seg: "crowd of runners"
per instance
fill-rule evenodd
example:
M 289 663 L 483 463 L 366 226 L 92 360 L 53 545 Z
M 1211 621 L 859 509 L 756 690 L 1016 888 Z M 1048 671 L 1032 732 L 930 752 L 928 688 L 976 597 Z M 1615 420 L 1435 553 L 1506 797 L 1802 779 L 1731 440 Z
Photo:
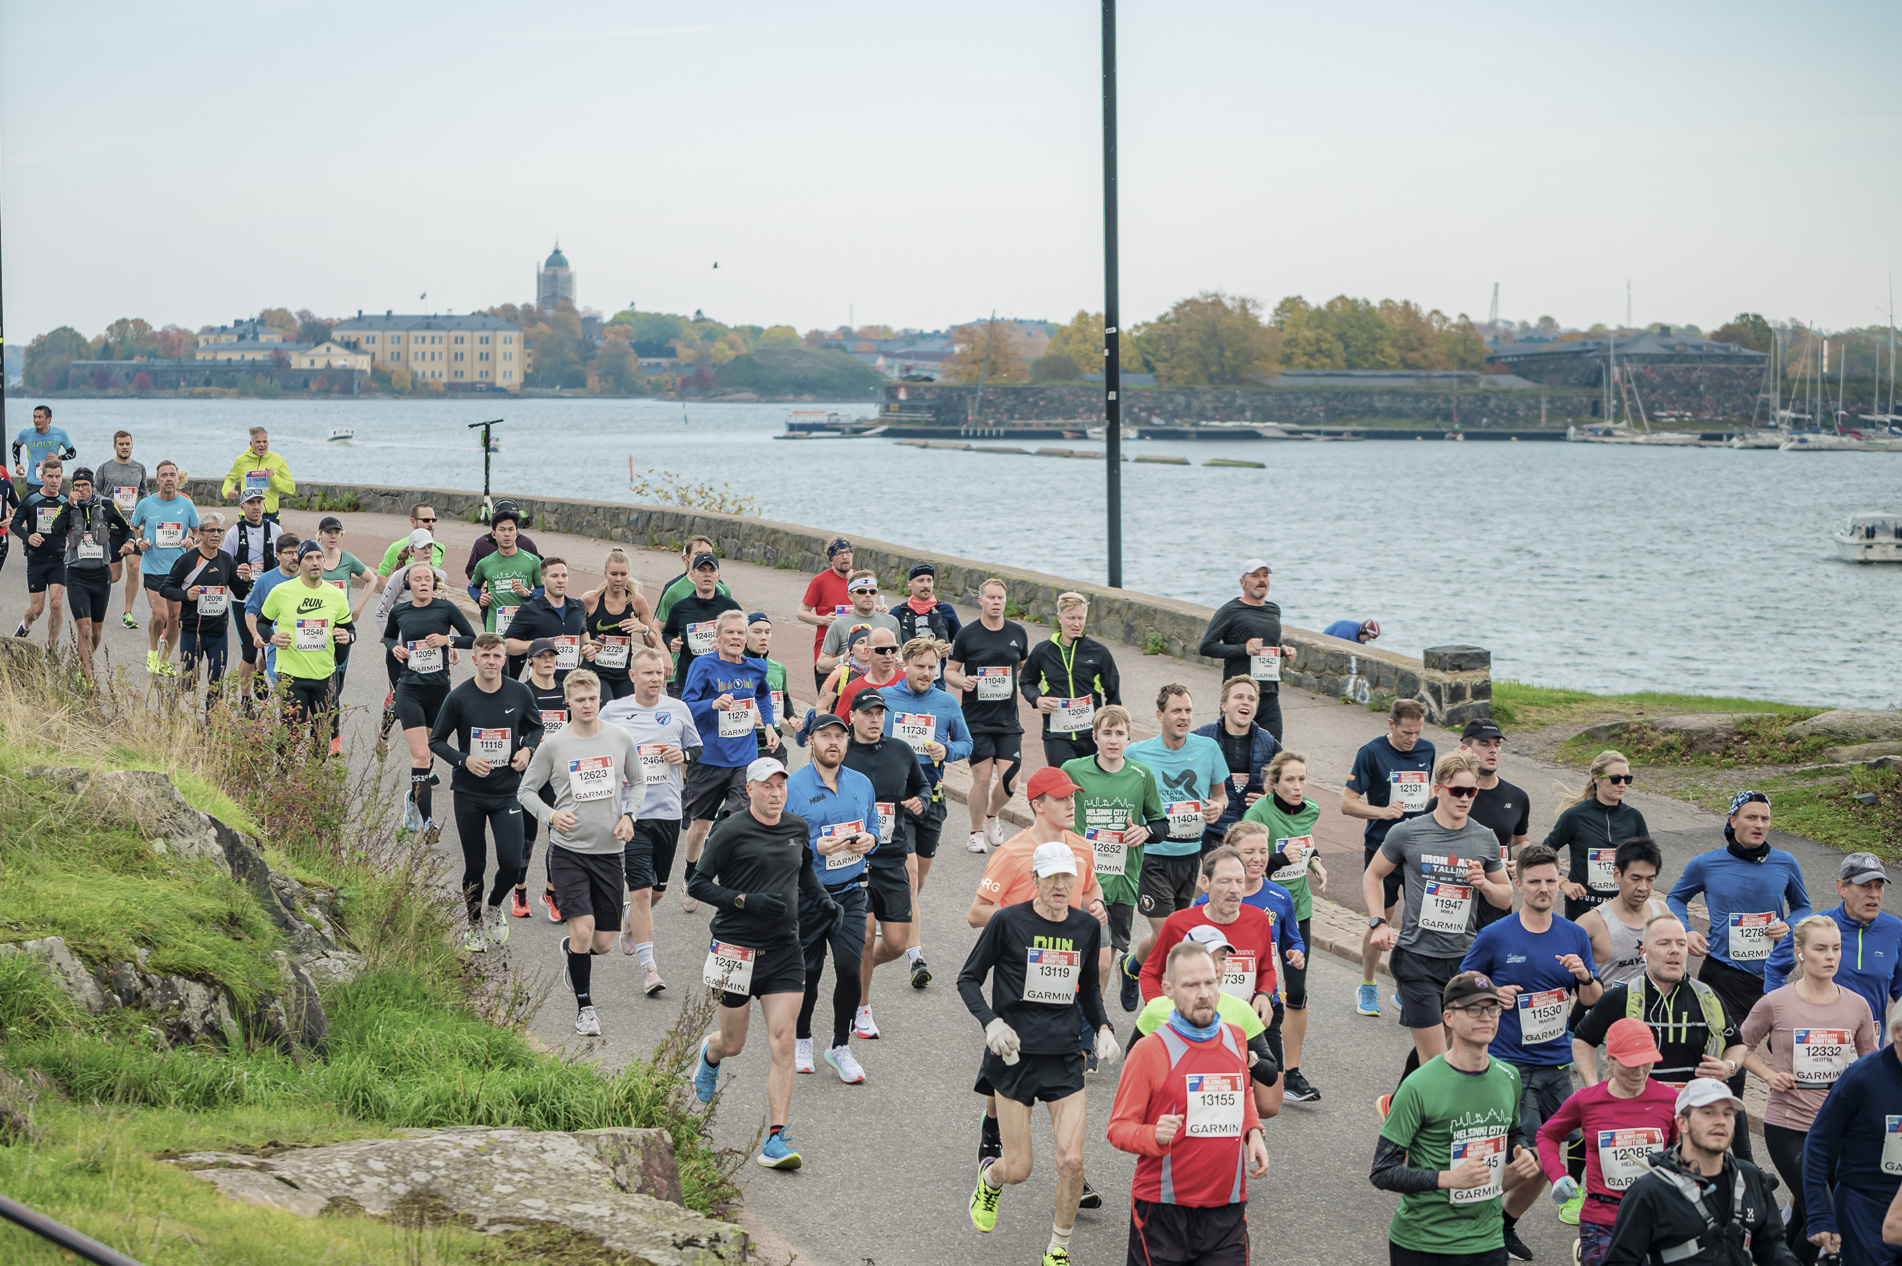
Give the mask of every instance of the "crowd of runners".
M 1770 844 L 1772 802 L 1757 790 L 1735 796 L 1722 835 L 1674 876 L 1628 795 L 1634 769 L 1618 751 L 1601 752 L 1543 840 L 1532 841 L 1530 795 L 1497 773 L 1506 735 L 1489 720 L 1466 724 L 1456 751 L 1435 751 L 1422 704 L 1403 698 L 1344 774 L 1341 815 L 1364 823 L 1362 980 L 1352 999 L 1310 999 L 1306 970 L 1316 895 L 1347 882 L 1320 862 L 1308 760 L 1286 736 L 1278 689 L 1289 656 L 1265 560 L 1248 559 L 1198 649 L 1224 666 L 1218 698 L 1200 701 L 1180 683 L 1126 702 L 1111 648 L 1088 634 L 1088 598 L 1061 594 L 1047 637 L 1006 616 L 1009 586 L 986 579 L 965 624 L 921 562 L 889 602 L 842 538 L 806 588 L 797 618 L 812 629 L 813 707 L 795 705 L 769 617 L 729 590 L 714 541 L 696 536 L 650 603 L 624 550 L 606 551 L 599 587 L 576 593 L 567 561 L 537 548 L 516 505 L 502 500 L 454 582 L 427 503 L 372 567 L 344 549 L 337 516 L 302 541 L 277 522 L 292 474 L 258 428 L 220 487 L 232 515 L 196 508 L 169 460 L 147 474 L 122 430 L 108 459 L 87 467 L 44 405 L 14 441 L 9 534 L 25 538 L 29 600 L 15 635 L 63 639 L 63 608 L 88 673 L 118 585 L 127 629 L 145 591 L 149 672 L 247 707 L 281 707 L 336 754 L 340 689 L 359 627 L 381 639 L 388 682 L 381 733 L 400 728 L 411 768 L 403 829 L 435 841 L 440 761 L 464 857 L 465 948 L 483 953 L 537 911 L 566 927 L 560 953 L 581 1036 L 600 1035 L 592 960 L 620 948 L 658 998 L 654 909 L 678 877 L 682 912 L 713 907 L 700 980 L 721 1002 L 694 1069 L 694 1094 L 711 1103 L 725 1062 L 745 1049 L 757 999 L 771 1061 L 761 1167 L 794 1170 L 805 1160 L 788 1131 L 796 1076 L 824 1067 L 848 1085 L 867 1080 L 851 1043 L 878 1038 L 873 976 L 888 963 L 913 990 L 931 987 L 919 898 L 945 837 L 984 857 L 967 918 L 975 936 L 955 983 L 983 1038 L 972 1091 L 983 1101 L 969 1218 L 980 1233 L 996 1227 L 1006 1190 L 1030 1177 L 1035 1105 L 1047 1107 L 1058 1176 L 1045 1266 L 1066 1266 L 1078 1211 L 1105 1203 L 1087 1179 L 1086 1081 L 1115 1081 L 1107 1145 L 1135 1156 L 1127 1261 L 1222 1266 L 1249 1261 L 1248 1183 L 1269 1173 L 1271 1123 L 1286 1103 L 1321 1104 L 1325 1074 L 1302 1066 L 1312 1008 L 1331 1026 L 1396 1012 L 1411 1040 L 1378 1098 L 1330 1085 L 1344 1140 L 1365 1137 L 1372 1185 L 1401 1196 L 1387 1235 L 1394 1266 L 1482 1266 L 1533 1258 L 1517 1229 L 1548 1192 L 1583 1265 L 1902 1262 L 1902 921 L 1882 911 L 1886 869 L 1868 852 L 1841 859 L 1833 907 L 1816 911 L 1793 855 Z M 1045 763 L 1025 780 L 1020 700 L 1036 716 Z M 968 767 L 968 834 L 953 825 L 945 774 Z M 1769 1090 L 1755 1142 L 1741 1096 L 1750 1077 Z M 812 1034 L 830 956 L 832 985 L 822 1048 Z M 540 893 L 528 888 L 536 837 L 546 830 Z M 1012 831 L 1003 814 L 1020 797 L 1029 826 Z M 1380 633 L 1366 620 L 1340 630 L 1364 643 Z

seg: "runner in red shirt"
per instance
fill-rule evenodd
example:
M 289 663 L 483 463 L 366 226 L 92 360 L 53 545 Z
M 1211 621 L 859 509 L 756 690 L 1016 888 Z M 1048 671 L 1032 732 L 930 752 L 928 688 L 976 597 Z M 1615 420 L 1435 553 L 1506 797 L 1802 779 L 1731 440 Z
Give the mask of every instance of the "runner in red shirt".
M 1274 927 L 1265 913 L 1242 900 L 1248 884 L 1243 860 L 1237 848 L 1225 845 L 1210 851 L 1202 860 L 1203 883 L 1210 897 L 1207 904 L 1174 912 L 1164 922 L 1155 947 L 1164 952 L 1185 938 L 1190 928 L 1207 923 L 1219 926 L 1236 949 L 1228 958 L 1221 989 L 1250 1003 L 1267 1025 L 1272 1019 L 1276 976 Z M 1146 959 L 1139 980 L 1145 1004 L 1163 992 L 1163 956 L 1154 952 Z
M 849 540 L 837 538 L 827 546 L 828 569 L 814 576 L 808 584 L 798 611 L 798 620 L 816 626 L 813 654 L 815 662 L 821 649 L 826 631 L 842 609 L 849 610 L 851 606 L 847 583 L 853 564 L 853 547 Z M 815 687 L 823 687 L 825 677 L 815 669 Z
M 1249 1082 L 1246 1048 L 1239 1029 L 1217 1019 L 1220 977 L 1207 948 L 1191 939 L 1165 950 L 1160 941 L 1149 961 L 1165 962 L 1164 985 L 1175 1006 L 1167 1022 L 1130 1049 L 1117 1089 L 1108 1130 L 1110 1145 L 1138 1156 L 1132 1192 L 1127 1261 L 1138 1263 L 1247 1266 L 1249 1255 L 1246 1178 L 1262 1178 L 1269 1169 L 1269 1157 Z

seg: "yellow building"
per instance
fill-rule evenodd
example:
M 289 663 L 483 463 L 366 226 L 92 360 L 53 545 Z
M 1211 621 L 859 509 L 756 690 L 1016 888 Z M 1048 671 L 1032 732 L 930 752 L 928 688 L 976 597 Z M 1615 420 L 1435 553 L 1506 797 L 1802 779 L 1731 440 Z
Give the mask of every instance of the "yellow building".
M 228 326 L 208 327 L 196 334 L 196 345 L 200 349 L 244 342 L 282 344 L 288 341 L 284 332 L 265 324 L 261 319 L 237 319 Z M 200 350 L 197 359 L 231 359 L 224 357 L 206 357 Z M 247 360 L 253 357 L 240 357 Z
M 500 319 L 483 314 L 463 316 L 407 316 L 388 311 L 382 317 L 362 315 L 341 322 L 332 329 L 331 341 L 367 356 L 377 369 L 406 369 L 418 380 L 440 383 L 447 389 L 492 387 L 512 391 L 520 390 L 527 367 L 521 330 Z
M 330 340 L 316 344 L 275 340 L 243 339 L 199 344 L 194 358 L 199 361 L 236 362 L 277 362 L 281 356 L 286 367 L 298 369 L 342 368 L 369 371 L 372 367 L 372 360 L 369 354 Z

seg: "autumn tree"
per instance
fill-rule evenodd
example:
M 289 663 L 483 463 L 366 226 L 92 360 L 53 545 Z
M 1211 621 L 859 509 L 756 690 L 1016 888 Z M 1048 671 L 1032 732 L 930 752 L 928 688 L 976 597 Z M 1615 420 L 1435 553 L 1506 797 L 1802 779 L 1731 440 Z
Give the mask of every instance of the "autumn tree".
M 296 315 L 284 308 L 268 308 L 261 311 L 258 319 L 269 328 L 280 331 L 289 339 L 295 339 L 299 333 L 300 322 Z
M 895 337 L 892 329 L 889 325 L 879 324 L 868 324 L 859 328 L 856 332 L 856 337 L 863 340 L 882 339 L 889 339 Z
M 25 383 L 40 390 L 51 391 L 64 389 L 67 384 L 68 367 L 72 361 L 91 358 L 89 341 L 73 327 L 62 326 L 32 338 L 25 350 L 23 366 Z
M 786 346 L 799 346 L 802 338 L 792 326 L 776 325 L 763 329 L 755 345 L 759 347 Z
M 1159 383 L 1184 386 L 1240 385 L 1252 377 L 1276 372 L 1277 349 L 1274 333 L 1262 322 L 1259 303 L 1252 298 L 1209 291 L 1178 301 L 1169 311 L 1144 327 L 1140 337 L 1146 354 L 1152 363 Z
M 1769 322 L 1758 313 L 1740 313 L 1729 322 L 1715 330 L 1710 336 L 1714 341 L 1734 343 L 1750 350 L 1767 353 L 1773 349 L 1774 335 Z
M 1078 373 L 1103 373 L 1106 351 L 1106 332 L 1103 314 L 1079 310 L 1068 324 L 1057 327 L 1044 354 L 1044 360 L 1057 356 L 1076 366 Z M 1124 329 L 1119 340 L 1119 360 L 1122 372 L 1146 372 L 1147 368 L 1134 329 Z
M 943 364 L 942 380 L 949 382 L 987 382 L 1022 382 L 1028 378 L 1028 370 L 1021 333 L 1014 322 L 998 321 L 978 323 L 957 327 L 950 333 L 954 352 Z
M 196 348 L 196 336 L 194 332 L 175 324 L 168 324 L 154 333 L 154 337 L 162 356 L 169 359 L 194 359 Z

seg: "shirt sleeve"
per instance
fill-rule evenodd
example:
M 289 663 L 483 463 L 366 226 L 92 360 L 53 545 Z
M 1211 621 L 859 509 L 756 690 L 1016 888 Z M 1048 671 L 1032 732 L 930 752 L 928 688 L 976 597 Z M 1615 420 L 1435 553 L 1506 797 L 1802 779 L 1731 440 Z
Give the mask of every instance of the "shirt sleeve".
M 966 1007 L 982 1026 L 987 1027 L 991 1020 L 997 1018 L 984 994 L 983 985 L 996 960 L 998 940 L 1005 920 L 993 917 L 981 931 L 958 976 L 957 987 Z
M 1541 1126 L 1536 1137 L 1536 1150 L 1541 1166 L 1549 1181 L 1554 1181 L 1567 1172 L 1564 1150 L 1565 1140 L 1574 1129 L 1581 1128 L 1582 1114 L 1578 1092 L 1566 1097 L 1557 1110 Z
M 553 807 L 542 800 L 538 792 L 552 779 L 553 763 L 550 746 L 538 745 L 527 769 L 523 774 L 518 792 L 518 801 L 543 824 L 547 825 L 554 811 Z
M 1575 1038 L 1595 1048 L 1602 1043 L 1611 1024 L 1624 1015 L 1627 1004 L 1629 985 L 1622 983 L 1605 990 L 1598 1002 L 1593 1005 L 1579 1022 L 1574 1033 Z
M 1130 1049 L 1118 1081 L 1107 1131 L 1108 1142 L 1118 1150 L 1144 1157 L 1160 1157 L 1169 1150 L 1155 1140 L 1155 1122 L 1147 1120 L 1149 1104 L 1167 1071 L 1166 1058 L 1161 1041 L 1138 1040 Z
M 1692 926 L 1688 908 L 1688 901 L 1705 892 L 1704 872 L 1705 868 L 1704 854 L 1699 854 L 1690 859 L 1680 877 L 1667 896 L 1667 908 L 1688 928 Z
M 1343 788 L 1356 792 L 1365 799 L 1368 795 L 1374 780 L 1375 768 L 1371 757 L 1363 748 L 1357 755 Z

